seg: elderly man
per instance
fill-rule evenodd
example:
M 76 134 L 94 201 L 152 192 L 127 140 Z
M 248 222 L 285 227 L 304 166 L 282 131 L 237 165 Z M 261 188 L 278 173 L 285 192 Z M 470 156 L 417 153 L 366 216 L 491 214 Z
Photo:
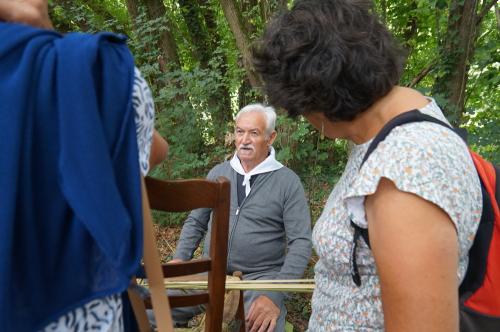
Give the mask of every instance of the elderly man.
M 232 159 L 215 166 L 208 174 L 208 179 L 215 179 L 219 176 L 225 176 L 231 183 L 230 225 L 228 251 L 227 273 L 231 274 L 235 271 L 242 271 L 244 279 L 288 279 L 301 278 L 311 255 L 310 226 L 310 215 L 303 188 L 297 175 L 275 159 L 275 152 L 272 145 L 276 137 L 275 125 L 276 113 L 272 107 L 266 107 L 260 104 L 252 104 L 243 108 L 236 116 L 236 151 Z M 246 323 L 250 331 L 284 331 L 286 309 L 284 305 L 284 294 L 279 292 L 245 291 L 245 301 Z M 172 262 L 189 260 L 209 228 L 210 209 L 198 209 L 191 212 L 183 227 L 175 256 Z M 184 323 L 194 315 L 195 308 L 175 310 L 173 314 L 175 322 Z M 208 253 L 209 243 L 205 243 L 204 253 Z M 211 237 L 206 236 L 206 241 Z

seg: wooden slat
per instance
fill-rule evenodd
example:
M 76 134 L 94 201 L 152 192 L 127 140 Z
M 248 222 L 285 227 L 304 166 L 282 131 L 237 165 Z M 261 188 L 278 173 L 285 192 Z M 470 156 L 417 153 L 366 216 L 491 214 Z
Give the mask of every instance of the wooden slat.
M 188 281 L 189 282 L 198 281 L 202 281 L 207 282 L 208 275 L 205 273 L 201 274 L 197 274 L 189 275 L 174 277 L 165 278 L 164 281 L 165 283 L 172 282 L 184 282 Z
M 211 260 L 207 258 L 195 260 L 190 261 L 175 263 L 171 263 L 162 265 L 163 273 L 164 277 L 175 277 L 200 273 L 209 271 L 211 267 Z
M 171 308 L 179 307 L 183 307 L 199 305 L 209 303 L 209 297 L 208 293 L 204 292 L 204 293 L 184 295 L 171 295 L 168 297 L 169 303 Z M 151 297 L 144 298 L 145 307 L 148 309 L 152 309 Z
M 217 194 L 219 184 L 215 182 L 211 182 L 203 179 L 177 180 L 164 181 L 148 177 L 146 180 L 148 195 L 150 199 L 151 209 L 170 212 L 180 212 L 189 211 L 198 208 L 213 208 L 216 206 Z M 183 197 L 189 197 L 189 199 L 179 199 Z
M 169 296 L 169 301 L 172 307 L 183 307 L 203 304 L 208 303 L 209 303 L 209 297 L 208 293 L 202 293 L 200 294 L 178 295 Z M 222 296 L 224 295 L 223 293 Z

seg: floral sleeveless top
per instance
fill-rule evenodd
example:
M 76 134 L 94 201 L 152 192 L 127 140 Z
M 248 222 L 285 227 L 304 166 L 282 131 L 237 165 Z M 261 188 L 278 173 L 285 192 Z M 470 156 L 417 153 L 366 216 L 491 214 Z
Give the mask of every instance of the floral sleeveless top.
M 358 288 L 351 278 L 351 252 L 353 244 L 353 230 L 350 224 L 351 219 L 361 227 L 367 228 L 364 207 L 364 197 L 375 192 L 381 177 L 389 178 L 402 191 L 412 193 L 437 205 L 447 213 L 457 229 L 459 245 L 459 264 L 457 272 L 457 279 L 462 281 L 468 265 L 468 251 L 474 238 L 481 215 L 482 201 L 479 179 L 466 146 L 459 136 L 443 126 L 428 122 L 408 123 L 395 128 L 391 132 L 372 154 L 360 170 L 361 162 L 371 141 L 352 147 L 345 170 L 339 181 L 330 194 L 324 209 L 313 230 L 313 243 L 319 259 L 315 267 L 315 279 L 316 287 L 312 300 L 312 313 L 309 323 L 309 331 L 325 332 L 330 331 L 384 331 L 384 324 L 379 281 L 372 253 L 364 241 L 358 240 L 357 259 L 362 285 Z M 430 99 L 430 103 L 419 111 L 447 122 L 434 100 Z

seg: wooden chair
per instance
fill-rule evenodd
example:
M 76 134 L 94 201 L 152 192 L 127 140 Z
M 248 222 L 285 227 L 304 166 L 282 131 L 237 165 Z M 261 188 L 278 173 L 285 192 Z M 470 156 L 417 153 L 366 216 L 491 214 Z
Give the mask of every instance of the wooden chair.
M 206 304 L 206 311 L 205 332 L 219 332 L 222 328 L 222 324 L 225 288 L 229 221 L 230 183 L 226 178 L 221 177 L 214 181 L 199 179 L 167 181 L 151 178 L 146 178 L 146 186 L 151 209 L 168 212 L 179 212 L 190 211 L 197 208 L 212 208 L 211 243 L 209 257 L 178 263 L 166 264 L 162 266 L 164 277 L 175 277 L 195 274 L 204 272 L 208 272 L 208 288 L 207 292 L 185 295 L 169 296 L 170 307 L 180 307 Z

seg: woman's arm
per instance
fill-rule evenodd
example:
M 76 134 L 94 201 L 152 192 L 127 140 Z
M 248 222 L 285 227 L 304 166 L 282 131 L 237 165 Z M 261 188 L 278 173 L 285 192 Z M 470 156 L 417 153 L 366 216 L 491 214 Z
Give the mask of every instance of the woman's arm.
M 459 320 L 458 315 L 458 282 L 457 278 L 458 256 L 458 244 L 456 230 L 449 216 L 441 209 L 432 203 L 412 194 L 399 191 L 390 180 L 383 178 L 374 194 L 368 197 L 365 204 L 369 228 L 370 242 L 380 279 L 382 300 L 386 331 L 427 332 L 437 332 L 458 331 Z
M 48 29 L 53 29 L 52 23 L 48 14 L 48 9 L 47 0 L 0 0 L 0 20 L 9 22 L 22 23 L 41 28 Z
M 150 169 L 152 169 L 164 160 L 165 160 L 168 154 L 168 149 L 169 147 L 167 141 L 158 133 L 156 129 L 153 132 L 150 157 L 149 160 Z

